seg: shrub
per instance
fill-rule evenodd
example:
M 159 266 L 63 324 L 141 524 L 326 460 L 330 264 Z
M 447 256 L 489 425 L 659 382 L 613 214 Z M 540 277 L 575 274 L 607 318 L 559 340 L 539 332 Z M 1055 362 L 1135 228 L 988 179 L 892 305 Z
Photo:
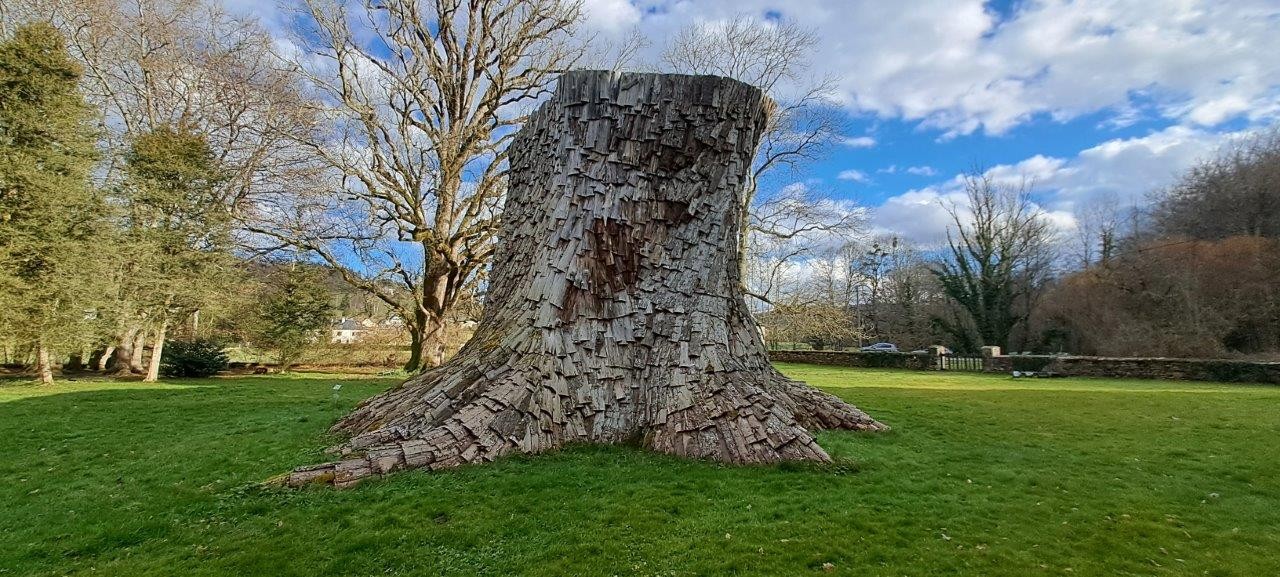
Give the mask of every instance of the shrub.
M 160 371 L 163 375 L 171 377 L 202 378 L 211 376 L 227 368 L 229 359 L 221 342 L 210 339 L 195 339 L 180 341 L 167 341 L 162 354 Z

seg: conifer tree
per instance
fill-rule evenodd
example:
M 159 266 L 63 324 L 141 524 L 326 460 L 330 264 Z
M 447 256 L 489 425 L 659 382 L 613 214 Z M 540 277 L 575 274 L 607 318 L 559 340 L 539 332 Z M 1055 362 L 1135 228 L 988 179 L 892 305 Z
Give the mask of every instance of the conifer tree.
M 121 289 L 119 301 L 126 308 L 118 314 L 132 317 L 148 330 L 153 340 L 151 357 L 146 369 L 145 380 L 154 381 L 158 376 L 165 338 L 173 323 L 186 318 L 195 311 L 214 306 L 229 296 L 234 275 L 229 256 L 230 213 L 216 199 L 217 187 L 222 176 L 217 161 L 204 137 L 183 127 L 162 127 L 136 138 L 126 156 L 127 178 L 117 203 L 123 209 L 122 234 L 129 251 L 119 278 Z
M 42 383 L 52 383 L 53 350 L 80 347 L 85 325 L 93 316 L 95 300 L 102 294 L 92 249 L 104 231 L 104 205 L 88 178 L 94 165 L 96 133 L 93 114 L 78 89 L 81 69 L 67 52 L 63 36 L 49 24 L 38 23 L 19 28 L 12 37 L 0 44 L 0 296 L 0 323 L 6 332 L 35 351 L 37 372 Z
M 314 345 L 323 336 L 319 333 L 325 326 L 333 309 L 332 295 L 316 272 L 303 266 L 295 265 L 287 270 L 280 285 L 272 290 L 262 302 L 260 314 L 262 325 L 260 331 L 262 344 L 277 350 L 280 370 L 285 373 L 310 346 Z

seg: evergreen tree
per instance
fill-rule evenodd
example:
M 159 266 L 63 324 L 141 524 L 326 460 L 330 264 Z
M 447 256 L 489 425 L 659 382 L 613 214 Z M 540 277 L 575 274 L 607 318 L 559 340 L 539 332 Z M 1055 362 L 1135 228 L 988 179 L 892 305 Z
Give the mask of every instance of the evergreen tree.
M 1031 201 L 1029 183 L 1024 181 L 1019 187 L 998 184 L 989 174 L 976 170 L 963 179 L 969 204 L 964 211 L 954 204 L 946 207 L 954 225 L 948 230 L 948 251 L 932 263 L 931 270 L 939 282 L 943 293 L 954 302 L 951 317 L 937 316 L 934 320 L 938 327 L 952 336 L 955 349 L 974 353 L 982 346 L 993 345 L 1010 349 L 1014 328 L 1025 321 L 1044 287 L 1053 259 L 1053 229 L 1041 210 Z
M 222 177 L 219 165 L 204 137 L 185 128 L 162 127 L 136 138 L 126 156 L 127 178 L 118 202 L 123 208 L 122 234 L 128 251 L 119 280 L 122 288 L 120 318 L 153 335 L 152 355 L 146 371 L 146 380 L 155 380 L 158 375 L 166 334 L 173 323 L 185 319 L 196 311 L 216 307 L 232 294 L 235 273 L 229 253 L 230 214 L 216 196 Z
M 0 45 L 0 300 L 0 323 L 15 340 L 35 350 L 39 377 L 44 384 L 52 382 L 52 349 L 69 350 L 83 345 L 84 325 L 92 318 L 96 299 L 102 295 L 100 275 L 95 269 L 94 246 L 104 232 L 104 204 L 90 183 L 90 173 L 94 165 L 96 133 L 94 116 L 77 88 L 81 70 L 67 52 L 63 36 L 49 24 L 39 23 L 19 28 L 12 37 Z
M 320 332 L 326 325 L 333 310 L 331 294 L 319 274 L 305 267 L 295 265 L 286 272 L 282 283 L 271 292 L 263 301 L 260 314 L 262 323 L 260 339 L 262 344 L 277 350 L 280 370 L 287 371 L 309 347 L 314 345 L 322 336 Z

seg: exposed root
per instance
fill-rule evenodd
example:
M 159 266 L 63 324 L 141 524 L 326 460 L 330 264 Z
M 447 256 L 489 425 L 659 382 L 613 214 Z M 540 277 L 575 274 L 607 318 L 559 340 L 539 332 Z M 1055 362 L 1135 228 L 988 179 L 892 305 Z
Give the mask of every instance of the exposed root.
M 571 404 L 569 398 L 588 399 L 601 397 L 581 391 L 552 396 L 546 387 L 517 386 L 523 379 L 472 383 L 472 387 L 457 396 L 473 399 L 456 410 L 441 411 L 441 404 L 453 404 L 450 397 L 423 385 L 434 381 L 437 389 L 452 380 L 438 376 L 413 381 L 369 401 L 334 428 L 348 432 L 378 421 L 388 425 L 362 432 L 332 450 L 344 457 L 338 461 L 300 468 L 276 481 L 294 487 L 317 483 L 343 488 L 367 479 L 401 470 L 421 468 L 439 470 L 470 463 L 488 462 L 510 453 L 541 453 L 574 442 L 620 443 L 638 436 L 646 448 L 675 456 L 738 464 L 764 464 L 791 461 L 831 462 L 829 455 L 817 444 L 809 429 L 886 430 L 886 426 L 832 395 L 764 371 L 768 385 L 757 387 L 726 376 L 708 375 L 708 382 L 690 392 L 659 388 L 660 403 L 637 412 L 631 400 L 615 399 L 615 406 L 591 408 L 591 402 Z M 424 397 L 438 400 L 434 405 L 421 404 Z
M 888 426 L 877 421 L 856 407 L 831 394 L 803 383 L 778 376 L 769 381 L 770 393 L 787 407 L 804 428 L 814 430 L 837 429 L 841 430 L 882 431 L 889 430 Z

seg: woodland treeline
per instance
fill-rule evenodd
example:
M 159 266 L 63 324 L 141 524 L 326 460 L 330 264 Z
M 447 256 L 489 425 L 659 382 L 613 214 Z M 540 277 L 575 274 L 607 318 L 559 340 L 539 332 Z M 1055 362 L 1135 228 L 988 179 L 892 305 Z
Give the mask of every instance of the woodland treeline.
M 946 246 L 940 250 L 917 247 L 892 236 L 837 245 L 818 252 L 813 272 L 774 273 L 771 288 L 779 305 L 764 315 L 773 339 L 784 346 L 847 347 L 887 340 L 909 350 L 937 343 L 972 353 L 984 344 L 996 344 L 1010 351 L 1118 356 L 1233 357 L 1276 358 L 1280 350 L 1280 131 L 1273 128 L 1230 141 L 1217 155 L 1199 162 L 1168 187 L 1147 192 L 1144 206 L 1125 206 L 1105 197 L 1078 207 L 1077 228 L 1068 232 L 1054 230 L 1031 200 L 1033 183 L 999 183 L 977 170 L 963 179 L 968 204 L 949 208 L 955 220 Z
M 740 245 L 747 287 L 770 339 L 830 348 L 886 340 L 910 349 L 940 342 L 962 351 L 993 343 L 1012 349 L 1108 354 L 1191 355 L 1265 354 L 1280 350 L 1276 284 L 1277 139 L 1272 135 L 1241 142 L 1199 165 L 1137 212 L 1105 201 L 1081 210 L 1075 239 L 1053 229 L 1033 201 L 1035 184 L 998 181 L 978 170 L 964 180 L 968 201 L 949 208 L 954 218 L 948 247 L 914 246 L 902 239 L 868 235 L 864 210 L 814 187 L 797 187 L 811 161 L 831 153 L 849 133 L 829 79 L 810 70 L 817 38 L 801 26 L 740 16 L 716 26 L 691 24 L 657 48 L 639 31 L 612 43 L 581 32 L 582 6 L 575 0 L 393 0 L 350 7 L 328 0 L 294 2 L 282 35 L 207 0 L 33 0 L 0 3 L 0 339 L 5 363 L 24 365 L 48 382 L 57 366 L 157 378 L 166 341 L 208 339 L 273 348 L 284 362 L 323 337 L 323 331 L 354 294 L 367 310 L 404 324 L 407 371 L 439 365 L 454 327 L 474 317 L 483 297 L 506 186 L 506 145 L 561 72 L 579 68 L 630 69 L 730 76 L 760 87 L 776 101 L 742 200 L 746 213 Z

